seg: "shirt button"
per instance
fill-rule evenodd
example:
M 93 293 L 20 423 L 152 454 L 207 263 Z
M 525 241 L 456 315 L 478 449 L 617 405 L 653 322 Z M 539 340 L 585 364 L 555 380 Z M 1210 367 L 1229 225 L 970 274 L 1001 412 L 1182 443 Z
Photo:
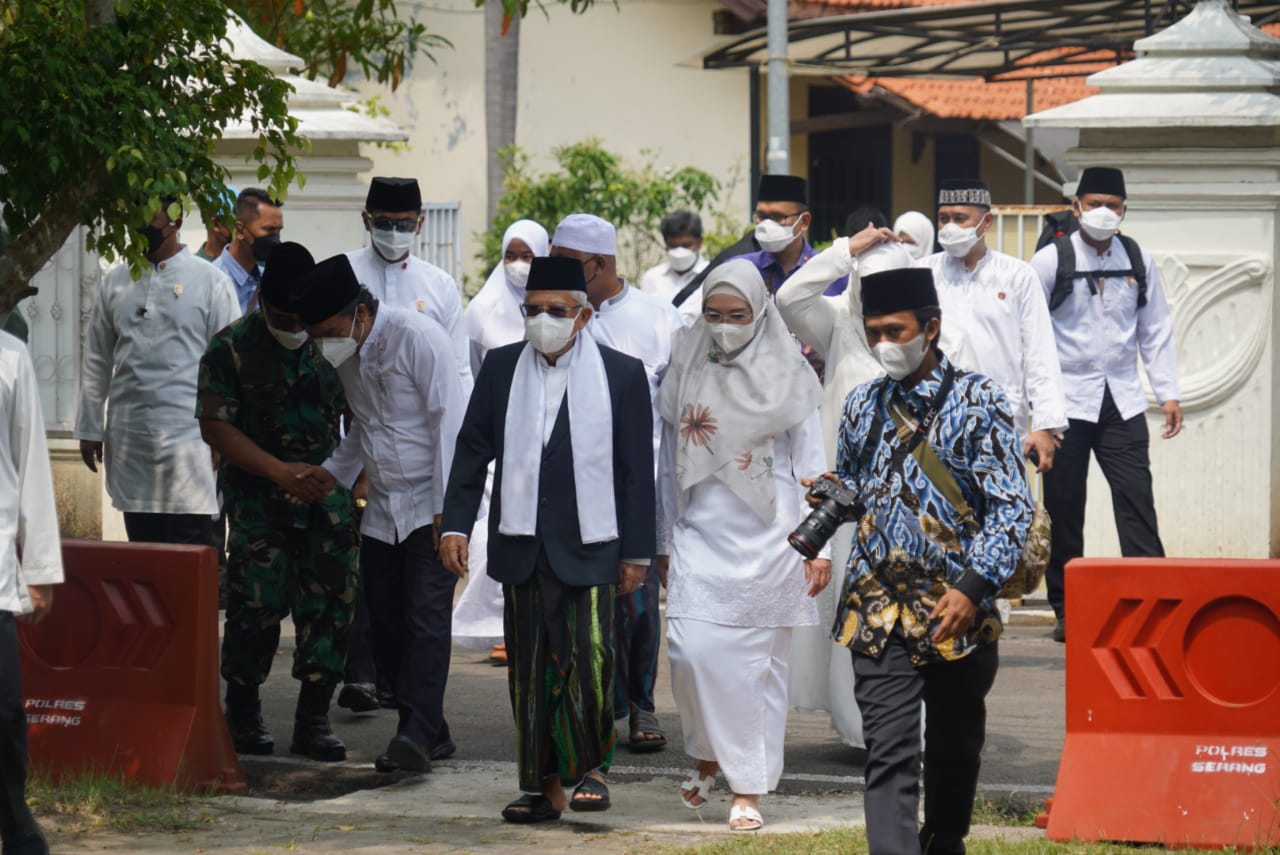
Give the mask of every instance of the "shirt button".
M 539 504 L 544 507 L 547 506 L 549 502 L 547 498 L 541 498 Z

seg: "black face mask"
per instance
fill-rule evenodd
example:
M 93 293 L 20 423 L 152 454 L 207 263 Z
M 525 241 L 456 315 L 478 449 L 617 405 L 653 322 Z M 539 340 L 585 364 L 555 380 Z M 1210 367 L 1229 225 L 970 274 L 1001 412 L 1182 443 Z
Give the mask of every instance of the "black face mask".
M 135 230 L 146 237 L 148 242 L 148 255 L 152 255 L 157 252 L 167 239 L 163 229 L 149 224 L 147 226 L 139 227 Z
M 280 244 L 281 240 L 279 233 L 274 233 L 255 237 L 250 248 L 253 255 L 256 260 L 261 263 L 267 263 L 275 248 Z

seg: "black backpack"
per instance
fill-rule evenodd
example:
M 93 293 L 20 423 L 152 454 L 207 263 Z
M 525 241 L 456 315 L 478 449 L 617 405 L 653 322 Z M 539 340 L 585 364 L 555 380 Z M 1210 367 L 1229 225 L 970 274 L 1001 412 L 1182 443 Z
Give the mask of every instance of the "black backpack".
M 1078 220 L 1071 210 L 1045 214 L 1043 228 L 1036 246 L 1037 251 L 1051 243 L 1057 248 L 1058 264 L 1049 304 L 1050 312 L 1059 308 L 1073 292 L 1075 279 L 1085 277 L 1092 295 L 1097 295 L 1097 278 L 1131 277 L 1136 281 L 1138 289 L 1137 304 L 1139 309 L 1147 304 L 1147 278 L 1141 250 L 1134 239 L 1122 234 L 1115 235 L 1125 250 L 1130 263 L 1130 270 L 1093 272 L 1087 271 L 1077 274 L 1075 267 L 1075 256 L 1070 234 L 1079 228 Z

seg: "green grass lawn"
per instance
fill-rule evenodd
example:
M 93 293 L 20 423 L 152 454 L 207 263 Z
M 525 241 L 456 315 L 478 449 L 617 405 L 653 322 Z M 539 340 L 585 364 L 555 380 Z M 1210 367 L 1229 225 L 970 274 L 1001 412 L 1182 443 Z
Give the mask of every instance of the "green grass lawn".
M 95 774 L 88 773 L 56 782 L 34 773 L 27 781 L 27 802 L 37 817 L 54 821 L 64 830 L 76 832 L 103 830 L 122 832 L 173 832 L 193 829 L 211 821 L 212 817 L 196 799 L 170 788 L 147 787 Z

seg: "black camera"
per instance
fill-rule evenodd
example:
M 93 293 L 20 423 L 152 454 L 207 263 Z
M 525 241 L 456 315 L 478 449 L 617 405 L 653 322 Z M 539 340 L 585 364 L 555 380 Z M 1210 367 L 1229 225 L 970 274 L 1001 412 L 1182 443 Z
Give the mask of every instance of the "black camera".
M 825 477 L 821 477 L 809 491 L 809 497 L 822 500 L 788 537 L 789 545 L 808 559 L 814 559 L 842 524 L 856 520 L 863 514 L 863 506 L 855 493 Z

